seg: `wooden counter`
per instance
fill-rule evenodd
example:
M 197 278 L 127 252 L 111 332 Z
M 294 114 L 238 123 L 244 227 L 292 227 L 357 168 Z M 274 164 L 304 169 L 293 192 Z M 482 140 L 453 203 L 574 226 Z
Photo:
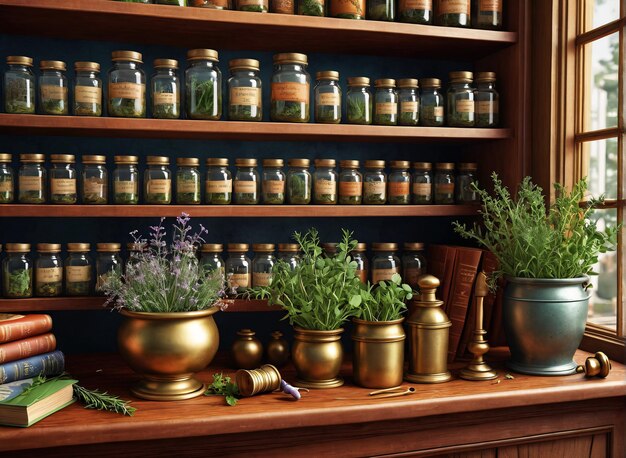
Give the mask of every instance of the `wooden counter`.
M 330 390 L 312 391 L 296 402 L 285 395 L 272 393 L 240 400 L 236 407 L 227 407 L 221 397 L 204 397 L 178 402 L 152 402 L 133 399 L 127 388 L 137 378 L 116 355 L 69 356 L 67 368 L 86 387 L 99 388 L 132 400 L 137 411 L 134 417 L 124 417 L 110 413 L 86 410 L 77 403 L 26 429 L 0 427 L 0 451 L 12 451 L 9 456 L 118 456 L 121 452 L 129 456 L 235 456 L 369 456 L 373 455 L 418 456 L 453 453 L 457 456 L 557 456 L 578 457 L 625 456 L 626 367 L 615 363 L 608 379 L 584 379 L 583 374 L 564 377 L 536 377 L 514 374 L 514 380 L 505 379 L 506 370 L 499 370 L 499 381 L 469 382 L 457 379 L 440 385 L 414 385 L 417 393 L 403 397 L 377 400 L 367 397 L 370 390 L 352 386 L 349 365 L 345 363 L 346 386 Z M 211 374 L 222 370 L 216 365 L 198 375 L 203 382 L 212 379 Z M 287 368 L 282 371 L 286 381 L 293 381 L 293 369 Z M 579 351 L 576 361 L 582 363 L 587 355 Z

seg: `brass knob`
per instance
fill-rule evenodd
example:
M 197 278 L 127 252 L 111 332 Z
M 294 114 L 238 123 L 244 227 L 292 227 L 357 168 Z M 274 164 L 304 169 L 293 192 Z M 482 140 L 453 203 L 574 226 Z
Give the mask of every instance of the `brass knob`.
M 577 373 L 585 373 L 585 377 L 593 377 L 606 378 L 609 374 L 612 367 L 609 359 L 606 354 L 602 352 L 598 352 L 592 357 L 588 357 L 586 360 L 585 365 L 579 365 L 576 370 Z
M 419 277 L 418 280 L 418 285 L 421 296 L 421 301 L 426 302 L 433 302 L 437 300 L 435 296 L 436 291 L 440 284 L 439 279 L 432 275 L 426 274 Z

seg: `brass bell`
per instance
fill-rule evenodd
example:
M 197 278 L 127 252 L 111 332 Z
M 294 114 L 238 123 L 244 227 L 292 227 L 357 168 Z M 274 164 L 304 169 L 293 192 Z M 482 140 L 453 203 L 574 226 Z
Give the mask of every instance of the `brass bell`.
M 612 367 L 609 359 L 606 354 L 602 352 L 598 352 L 592 357 L 588 357 L 586 360 L 585 365 L 579 365 L 576 369 L 576 373 L 585 373 L 585 376 L 589 378 L 593 377 L 606 378 L 609 374 Z

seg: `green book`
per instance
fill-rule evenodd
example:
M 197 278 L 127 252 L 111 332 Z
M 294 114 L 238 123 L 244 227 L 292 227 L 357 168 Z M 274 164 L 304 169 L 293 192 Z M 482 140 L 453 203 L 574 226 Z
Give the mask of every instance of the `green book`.
M 0 425 L 24 427 L 28 427 L 44 418 L 74 402 L 73 393 L 73 384 L 77 383 L 77 380 L 67 379 L 54 379 L 32 388 L 28 388 L 21 394 L 8 400 L 0 402 Z

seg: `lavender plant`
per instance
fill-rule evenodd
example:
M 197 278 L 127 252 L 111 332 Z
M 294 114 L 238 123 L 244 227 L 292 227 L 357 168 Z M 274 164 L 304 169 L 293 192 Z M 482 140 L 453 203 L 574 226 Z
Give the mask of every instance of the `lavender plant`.
M 103 290 L 107 297 L 106 306 L 110 305 L 114 308 L 138 312 L 183 312 L 204 310 L 216 306 L 225 309 L 230 301 L 225 299 L 226 293 L 224 279 L 220 271 L 206 271 L 200 264 L 195 254 L 197 247 L 205 241 L 201 236 L 209 231 L 200 224 L 200 231 L 193 234 L 189 216 L 183 212 L 173 227 L 172 244 L 168 247 L 166 240 L 167 234 L 163 226 L 164 217 L 158 226 L 150 226 L 150 240 L 142 239 L 136 230 L 130 233 L 135 243 L 144 245 L 148 248 L 133 255 L 132 263 L 128 263 L 125 273 L 113 270 L 104 283 Z

